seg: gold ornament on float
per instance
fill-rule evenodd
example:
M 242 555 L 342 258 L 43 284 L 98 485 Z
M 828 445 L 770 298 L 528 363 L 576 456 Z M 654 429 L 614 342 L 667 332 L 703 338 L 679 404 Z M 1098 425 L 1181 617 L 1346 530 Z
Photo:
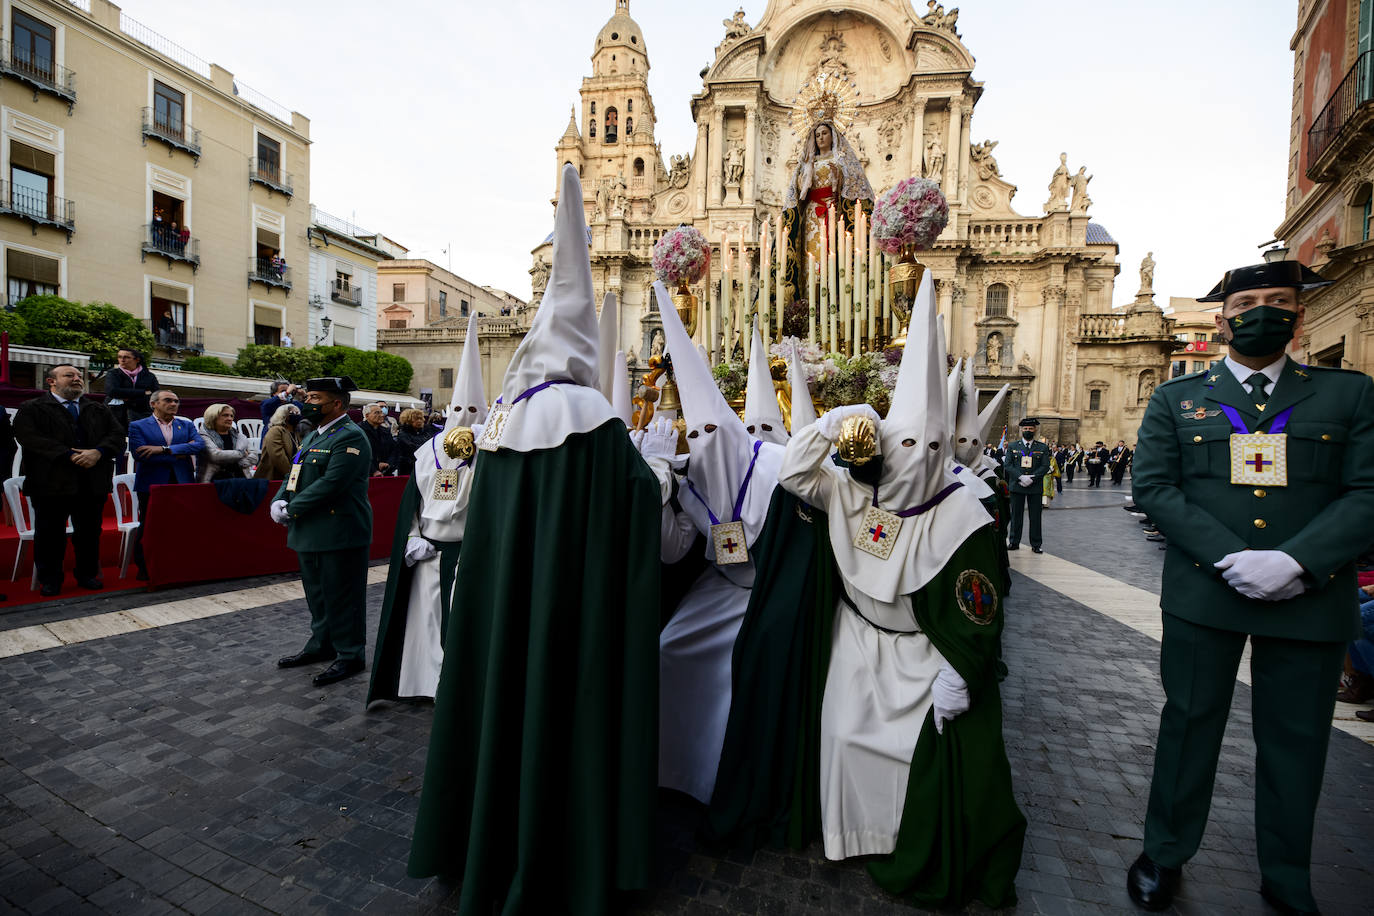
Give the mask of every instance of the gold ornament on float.
M 689 289 L 687 281 L 683 278 L 678 284 L 671 298 L 681 321 L 689 337 L 694 337 L 697 329 L 697 313 L 698 299 Z M 666 405 L 662 405 L 664 409 L 669 409 Z
M 446 454 L 451 458 L 465 460 L 472 458 L 475 453 L 475 439 L 471 427 L 455 427 L 443 435 L 443 447 Z
M 833 70 L 821 70 L 806 83 L 792 102 L 791 125 L 794 134 L 799 137 L 807 137 L 817 124 L 830 121 L 841 133 L 847 134 L 853 123 L 858 109 L 858 90 L 851 79 Z
M 841 459 L 856 467 L 861 466 L 873 458 L 876 452 L 877 430 L 873 420 L 868 415 L 850 415 L 843 420 L 836 443 L 838 454 Z
M 915 259 L 915 246 L 905 245 L 901 249 L 900 260 L 889 269 L 889 282 L 891 293 L 891 309 L 900 322 L 900 329 L 889 343 L 890 347 L 904 347 L 906 343 L 910 316 L 913 303 L 926 267 Z

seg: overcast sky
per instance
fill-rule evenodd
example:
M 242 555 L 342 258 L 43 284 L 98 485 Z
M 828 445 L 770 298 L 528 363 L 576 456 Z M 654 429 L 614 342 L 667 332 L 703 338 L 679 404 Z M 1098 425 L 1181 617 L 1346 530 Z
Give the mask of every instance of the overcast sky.
M 556 163 L 553 150 L 587 74 L 595 35 L 614 11 L 614 0 L 365 0 L 237 0 L 233 3 L 124 0 L 124 12 L 312 120 L 311 202 L 407 245 L 414 255 L 447 264 L 465 278 L 529 297 L 529 250 L 550 231 Z M 1254 262 L 1283 216 L 1293 55 L 1287 46 L 1295 28 L 1297 0 L 957 0 L 961 38 L 978 60 L 973 76 L 986 86 L 972 123 L 972 142 L 995 138 L 1002 175 L 1021 189 L 1012 204 L 1024 215 L 1039 215 L 1060 151 L 1068 152 L 1070 168 L 1088 167 L 1094 219 L 1107 227 L 1121 247 L 1115 303 L 1131 302 L 1138 285 L 1137 266 L 1147 250 L 1155 252 L 1157 301 L 1204 294 L 1228 268 Z M 642 27 L 650 62 L 650 81 L 663 157 L 690 151 L 696 134 L 688 103 L 737 3 L 720 0 L 631 0 L 631 13 Z M 743 3 L 750 24 L 761 18 L 767 0 Z

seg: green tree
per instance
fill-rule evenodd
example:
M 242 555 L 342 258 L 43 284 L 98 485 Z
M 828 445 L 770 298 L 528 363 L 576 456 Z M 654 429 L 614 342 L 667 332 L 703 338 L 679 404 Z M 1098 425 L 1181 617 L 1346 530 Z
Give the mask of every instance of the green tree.
M 408 390 L 413 374 L 413 368 L 408 360 L 394 354 L 378 351 L 366 351 L 344 347 L 336 348 L 350 351 L 339 364 L 339 371 L 333 374 L 350 376 L 360 388 L 372 390 L 404 393 Z
M 240 349 L 235 366 L 237 373 L 243 376 L 265 378 L 282 378 L 298 382 L 323 375 L 323 358 L 317 350 L 308 348 L 293 348 L 253 344 Z
M 9 332 L 9 342 L 16 345 L 28 343 L 28 329 L 27 324 L 21 316 L 12 311 L 0 311 L 0 332 Z
M 182 371 L 231 376 L 238 375 L 236 369 L 228 365 L 218 358 L 209 356 L 191 356 L 184 359 L 181 367 Z
M 84 304 L 53 295 L 27 297 L 15 305 L 15 313 L 27 327 L 26 342 L 32 345 L 89 353 L 97 360 L 113 362 L 119 349 L 135 349 L 145 353 L 152 349 L 154 342 L 152 333 L 138 318 L 112 304 L 100 302 Z

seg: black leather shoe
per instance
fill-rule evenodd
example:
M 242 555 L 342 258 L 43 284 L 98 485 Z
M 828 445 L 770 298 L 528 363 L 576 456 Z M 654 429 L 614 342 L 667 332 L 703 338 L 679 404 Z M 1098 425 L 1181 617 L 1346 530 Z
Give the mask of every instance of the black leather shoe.
M 1162 542 L 1166 540 L 1165 536 L 1156 531 L 1155 533 L 1149 534 L 1146 535 L 1146 540 L 1154 542 Z
M 317 687 L 324 686 L 346 679 L 364 671 L 365 665 L 363 661 L 359 659 L 351 660 L 336 660 L 328 669 L 312 678 L 312 684 Z
M 336 657 L 334 653 L 316 652 L 312 653 L 303 651 L 294 655 L 279 659 L 276 665 L 280 668 L 291 668 L 324 662 L 331 661 Z
M 1041 547 L 1032 547 L 1032 552 L 1036 554 L 1043 554 L 1044 552 Z
M 1131 899 L 1137 906 L 1149 911 L 1158 911 L 1168 908 L 1171 904 L 1178 887 L 1182 869 L 1165 867 L 1152 860 L 1143 852 L 1129 869 L 1127 879 L 1127 890 Z
M 98 577 L 83 579 L 78 579 L 78 585 L 82 588 L 90 590 L 101 590 L 104 586 L 103 580 Z
M 1276 911 L 1287 916 L 1319 916 L 1319 910 L 1314 908 L 1308 909 L 1295 907 L 1279 899 L 1269 887 L 1262 882 L 1260 892 L 1263 899 Z
M 1014 544 L 1009 544 L 1007 549 L 1010 551 L 1015 551 L 1019 549 L 1019 544 L 1012 543 Z
M 40 595 L 46 597 L 57 596 L 60 592 L 60 586 L 44 584 L 40 589 Z

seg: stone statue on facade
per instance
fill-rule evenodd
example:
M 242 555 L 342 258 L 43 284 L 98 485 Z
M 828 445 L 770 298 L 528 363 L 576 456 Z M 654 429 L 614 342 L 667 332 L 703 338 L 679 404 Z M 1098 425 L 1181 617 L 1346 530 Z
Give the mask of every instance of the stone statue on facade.
M 1048 186 L 1049 190 L 1049 198 L 1044 206 L 1045 213 L 1061 212 L 1068 209 L 1068 197 L 1070 189 L 1070 175 L 1067 165 L 1067 153 L 1061 153 L 1060 162 L 1054 173 Z
M 627 185 L 624 176 L 623 172 L 617 174 L 614 186 L 614 202 L 612 214 L 623 217 L 628 213 Z
M 537 304 L 544 292 L 550 275 L 550 265 L 541 258 L 535 262 L 530 271 L 531 277 L 532 300 L 531 304 Z
M 942 183 L 945 157 L 945 151 L 937 135 L 932 134 L 926 139 L 925 152 L 925 162 L 926 168 L 923 176 L 937 183 Z
M 956 28 L 959 12 L 959 8 L 952 8 L 949 13 L 945 12 L 943 5 L 934 0 L 928 0 L 928 13 L 921 17 L 922 24 L 928 27 L 946 30 L 954 33 L 958 37 Z
M 1086 213 L 1091 204 L 1091 200 L 1087 194 L 1087 186 L 1093 176 L 1087 175 L 1085 167 L 1081 167 L 1070 179 L 1073 196 L 1071 212 L 1082 214 Z
M 742 144 L 732 144 L 725 153 L 724 168 L 724 179 L 727 186 L 739 185 L 742 181 L 744 169 L 744 150 Z
M 996 160 L 992 155 L 992 150 L 997 146 L 999 141 L 991 140 L 986 140 L 981 143 L 971 146 L 970 154 L 972 163 L 980 179 L 985 180 L 1000 176 L 1000 169 Z
M 670 187 L 677 189 L 685 188 L 689 182 L 690 174 L 690 158 L 686 155 L 674 155 L 671 159 L 671 165 L 668 180 Z
M 650 358 L 659 357 L 663 357 L 665 346 L 665 336 L 664 331 L 660 328 L 654 328 L 651 335 L 650 344 Z
M 605 219 L 609 214 L 609 197 L 608 182 L 605 180 L 598 182 L 595 194 L 595 207 L 593 217 L 593 222 Z
M 1156 386 L 1153 374 L 1148 372 L 1142 375 L 1138 398 L 1139 403 L 1148 403 L 1154 392 Z
M 988 374 L 995 375 L 1000 374 L 1001 363 L 1002 339 L 1000 334 L 994 333 L 988 336 L 986 343 L 986 362 Z
M 747 37 L 753 30 L 745 20 L 745 11 L 740 7 L 731 19 L 726 19 L 722 21 L 726 29 L 726 33 L 723 44 Z
M 1151 250 L 1142 261 L 1140 265 L 1140 273 L 1141 285 L 1138 295 L 1152 295 L 1155 264 Z

